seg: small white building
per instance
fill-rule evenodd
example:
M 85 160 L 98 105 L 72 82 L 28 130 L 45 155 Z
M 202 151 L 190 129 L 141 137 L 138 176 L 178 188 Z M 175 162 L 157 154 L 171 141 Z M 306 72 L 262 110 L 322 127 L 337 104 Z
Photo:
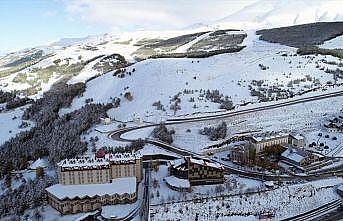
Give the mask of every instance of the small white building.
M 281 155 L 283 162 L 287 163 L 287 164 L 295 166 L 299 168 L 303 168 L 303 167 L 308 165 L 314 162 L 319 160 L 319 156 L 308 151 L 295 147 L 290 144 L 286 144 L 283 146 L 287 148 Z
M 43 169 L 47 168 L 49 164 L 46 159 L 38 158 L 40 159 L 38 159 L 32 163 L 29 167 L 29 170 L 37 170 L 37 168 L 43 168 Z
M 111 119 L 107 117 L 108 118 L 100 118 L 101 123 L 105 125 L 107 125 L 111 124 Z
M 265 181 L 264 184 L 267 188 L 273 188 L 274 186 L 274 182 L 272 181 Z
M 290 142 L 289 141 L 289 135 L 288 133 L 276 132 L 272 132 L 268 133 L 256 135 L 252 135 L 250 140 L 252 144 L 256 150 L 256 154 L 257 154 L 264 151 L 266 147 L 269 147 L 275 145 L 279 145 Z
M 303 148 L 305 145 L 305 141 L 303 136 L 299 134 L 290 134 L 289 137 L 289 141 L 288 143 L 293 145 L 294 146 L 301 148 Z

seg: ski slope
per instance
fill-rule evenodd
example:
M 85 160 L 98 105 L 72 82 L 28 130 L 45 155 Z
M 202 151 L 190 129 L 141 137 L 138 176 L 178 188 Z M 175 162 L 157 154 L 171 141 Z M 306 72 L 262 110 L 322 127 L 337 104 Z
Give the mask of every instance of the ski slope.
M 59 114 L 63 114 L 82 107 L 88 98 L 93 98 L 95 103 L 104 103 L 111 102 L 111 98 L 117 97 L 121 99 L 120 107 L 108 111 L 111 117 L 120 120 L 127 121 L 132 120 L 134 115 L 139 117 L 146 121 L 158 122 L 162 119 L 198 112 L 207 112 L 220 111 L 217 103 L 210 102 L 202 97 L 200 91 L 218 89 L 223 95 L 227 95 L 236 105 L 247 102 L 256 102 L 256 97 L 251 97 L 249 87 L 253 80 L 263 80 L 266 87 L 275 86 L 280 88 L 287 89 L 287 85 L 291 80 L 302 79 L 309 75 L 324 85 L 328 82 L 333 80 L 333 76 L 316 67 L 318 63 L 321 67 L 333 69 L 337 66 L 323 63 L 322 59 L 329 61 L 338 61 L 338 59 L 330 56 L 292 56 L 297 53 L 295 48 L 260 41 L 256 35 L 251 32 L 243 43 L 248 46 L 240 52 L 228 54 L 224 54 L 201 59 L 178 58 L 148 59 L 137 63 L 129 67 L 127 71 L 136 70 L 130 75 L 126 74 L 124 78 L 114 77 L 112 71 L 87 83 L 86 91 L 82 97 L 74 99 L 71 108 L 63 109 Z M 176 113 L 170 109 L 172 97 L 180 92 L 181 108 Z M 292 86 L 293 90 L 297 92 L 314 87 L 313 82 L 306 81 Z M 166 111 L 160 111 L 151 105 L 156 101 L 160 101 Z M 133 101 L 128 101 L 123 95 L 129 91 L 133 96 Z M 261 70 L 259 63 L 267 66 L 268 70 Z M 182 93 L 186 90 L 193 90 L 193 93 Z M 196 98 L 194 102 L 188 102 L 192 97 Z

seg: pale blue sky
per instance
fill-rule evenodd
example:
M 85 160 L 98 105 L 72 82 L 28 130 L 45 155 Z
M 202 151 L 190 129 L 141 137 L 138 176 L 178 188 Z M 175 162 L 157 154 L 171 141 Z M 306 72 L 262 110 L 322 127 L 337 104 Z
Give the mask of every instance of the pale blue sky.
M 12 51 L 29 47 L 46 44 L 61 38 L 78 37 L 83 37 L 90 35 L 124 31 L 171 29 L 180 28 L 200 22 L 210 22 L 228 15 L 257 0 L 215 0 L 211 1 L 205 0 L 101 0 L 0 0 L 0 54 L 4 51 Z
M 99 24 L 95 25 L 89 24 L 77 19 L 73 19 L 66 11 L 65 4 L 61 1 L 37 0 L 1 0 L 0 3 L 0 51 L 16 50 L 18 49 L 35 46 L 59 39 L 65 37 L 80 37 L 92 34 L 102 33 L 108 31 L 107 27 Z

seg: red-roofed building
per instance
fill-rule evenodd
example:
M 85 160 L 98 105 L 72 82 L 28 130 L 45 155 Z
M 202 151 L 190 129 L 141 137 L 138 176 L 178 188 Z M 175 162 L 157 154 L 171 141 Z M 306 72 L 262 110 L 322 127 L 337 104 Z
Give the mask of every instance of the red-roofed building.
M 107 153 L 103 150 L 99 150 L 96 154 L 96 156 L 95 154 L 96 158 L 104 158 L 106 154 Z

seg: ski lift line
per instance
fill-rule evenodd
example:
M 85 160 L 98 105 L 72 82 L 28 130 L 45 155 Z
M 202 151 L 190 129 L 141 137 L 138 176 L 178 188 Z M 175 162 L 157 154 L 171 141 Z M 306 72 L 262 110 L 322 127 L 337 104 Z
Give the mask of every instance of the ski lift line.
M 334 152 L 332 156 L 335 155 L 336 155 L 343 150 L 343 146 L 341 147 Z M 340 143 L 337 147 L 342 144 Z

